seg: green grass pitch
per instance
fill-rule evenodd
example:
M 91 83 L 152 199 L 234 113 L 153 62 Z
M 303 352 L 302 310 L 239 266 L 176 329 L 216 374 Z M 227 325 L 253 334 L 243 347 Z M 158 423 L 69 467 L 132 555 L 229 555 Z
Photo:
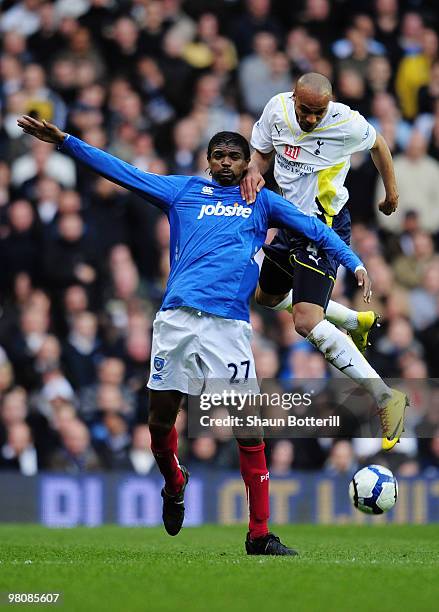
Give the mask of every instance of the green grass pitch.
M 219 611 L 232 612 L 292 610 L 305 612 L 370 610 L 374 612 L 438 611 L 439 607 L 439 525 L 413 526 L 338 526 L 288 525 L 273 530 L 288 544 L 296 547 L 301 555 L 297 558 L 249 557 L 244 554 L 245 527 L 208 526 L 184 529 L 175 539 L 167 536 L 161 528 L 124 528 L 113 526 L 57 530 L 31 525 L 0 525 L 0 589 L 4 604 L 6 592 L 63 592 L 63 602 L 54 606 L 27 604 L 27 608 L 84 611 L 200 612 Z M 24 605 L 8 605 L 1 608 L 22 608 Z

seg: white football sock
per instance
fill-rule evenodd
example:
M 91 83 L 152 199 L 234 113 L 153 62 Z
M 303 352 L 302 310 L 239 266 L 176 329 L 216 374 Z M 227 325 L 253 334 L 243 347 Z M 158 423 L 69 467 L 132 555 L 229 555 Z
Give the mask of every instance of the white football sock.
M 347 330 L 352 330 L 357 328 L 358 324 L 357 312 L 337 302 L 330 300 L 326 310 L 325 318 L 332 323 Z
M 307 337 L 312 344 L 322 352 L 326 360 L 352 379 L 372 394 L 380 408 L 381 408 L 392 395 L 392 391 L 384 382 L 357 349 L 348 336 L 336 328 L 333 324 L 326 320 L 323 320 L 316 325 Z
M 290 291 L 286 297 L 274 307 L 272 307 L 273 310 L 278 311 L 287 310 L 292 308 L 292 290 L 290 290 Z

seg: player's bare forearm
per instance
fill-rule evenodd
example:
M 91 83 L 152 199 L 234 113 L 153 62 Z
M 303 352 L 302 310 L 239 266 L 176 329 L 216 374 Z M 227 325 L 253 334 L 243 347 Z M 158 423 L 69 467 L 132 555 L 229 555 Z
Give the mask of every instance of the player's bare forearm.
M 382 179 L 385 190 L 385 199 L 379 203 L 379 208 L 384 214 L 389 215 L 396 211 L 399 197 L 398 192 L 391 153 L 387 144 L 382 136 L 378 134 L 374 145 L 371 150 L 372 159 Z
M 268 170 L 270 166 L 273 153 L 264 154 L 258 151 L 254 151 L 253 153 L 246 173 L 240 184 L 241 194 L 242 198 L 248 203 L 250 204 L 254 202 L 256 198 L 256 194 L 261 190 L 265 183 L 263 176 Z
M 253 169 L 258 170 L 260 174 L 264 175 L 268 170 L 270 166 L 273 157 L 274 151 L 266 154 L 262 153 L 259 151 L 255 150 L 252 155 L 249 165 L 249 169 Z
M 62 144 L 66 136 L 58 127 L 44 120 L 39 120 L 29 116 L 24 115 L 17 120 L 17 124 L 22 128 L 24 132 L 31 135 L 43 141 L 54 144 L 58 146 Z

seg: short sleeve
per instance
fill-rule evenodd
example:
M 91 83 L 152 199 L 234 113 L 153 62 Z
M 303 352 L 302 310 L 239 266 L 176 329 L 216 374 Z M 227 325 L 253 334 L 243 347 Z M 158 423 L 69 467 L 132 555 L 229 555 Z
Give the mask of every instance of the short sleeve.
M 266 105 L 261 116 L 254 125 L 251 138 L 251 146 L 262 153 L 270 153 L 274 148 L 271 133 L 271 118 L 273 114 L 273 107 L 275 98 L 272 98 Z
M 347 123 L 348 132 L 345 136 L 344 151 L 346 155 L 350 155 L 356 152 L 371 149 L 375 143 L 376 137 L 376 130 L 359 112 L 354 111 L 352 120 Z

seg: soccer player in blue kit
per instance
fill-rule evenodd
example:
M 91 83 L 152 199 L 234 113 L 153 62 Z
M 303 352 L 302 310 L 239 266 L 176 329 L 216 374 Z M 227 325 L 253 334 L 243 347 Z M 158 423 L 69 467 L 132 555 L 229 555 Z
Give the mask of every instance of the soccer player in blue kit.
M 354 273 L 366 301 L 370 301 L 370 281 L 362 262 L 336 234 L 318 219 L 303 214 L 280 196 L 264 188 L 260 191 L 253 205 L 247 205 L 241 200 L 239 183 L 247 169 L 250 158 L 249 143 L 235 132 L 219 132 L 209 141 L 207 157 L 213 180 L 184 176 L 161 176 L 144 172 L 59 130 L 56 126 L 24 115 L 17 123 L 25 132 L 47 142 L 56 144 L 59 149 L 104 177 L 142 196 L 167 214 L 171 231 L 170 247 L 171 269 L 161 308 L 154 321 L 151 362 L 149 426 L 152 440 L 151 447 L 165 482 L 162 492 L 164 526 L 169 535 L 176 535 L 181 529 L 184 518 L 184 493 L 189 477 L 188 470 L 178 462 L 175 422 L 182 398 L 189 392 L 191 380 L 206 382 L 215 379 L 230 379 L 230 364 L 235 364 L 243 381 L 257 380 L 250 342 L 249 301 L 257 285 L 259 269 L 254 257 L 263 244 L 269 227 L 282 227 L 305 236 Z M 269 507 L 269 480 L 262 436 L 251 439 L 237 437 L 241 472 L 246 488 L 249 507 L 249 529 L 245 544 L 247 555 L 296 555 L 295 551 L 281 543 L 268 529 Z

